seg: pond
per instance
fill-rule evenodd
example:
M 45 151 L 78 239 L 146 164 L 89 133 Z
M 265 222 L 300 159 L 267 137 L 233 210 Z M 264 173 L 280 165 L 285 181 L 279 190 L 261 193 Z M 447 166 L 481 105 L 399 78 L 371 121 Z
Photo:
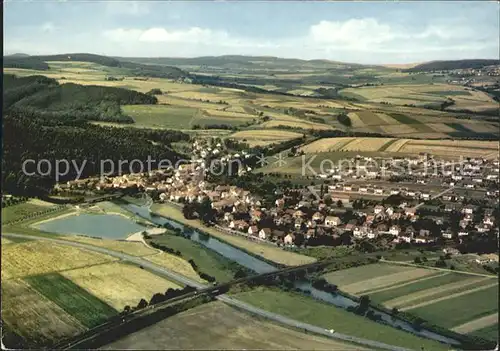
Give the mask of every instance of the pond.
M 152 216 L 148 208 L 131 204 L 121 205 L 128 210 L 152 222 L 162 226 L 167 223 L 174 227 L 183 230 L 191 240 L 195 241 L 237 263 L 258 273 L 267 273 L 277 270 L 277 268 L 242 251 L 213 237 L 198 231 L 188 229 L 182 224 L 171 219 L 159 216 Z M 374 312 L 380 315 L 385 324 L 389 325 L 395 328 L 401 329 L 416 335 L 452 345 L 458 345 L 458 341 L 443 335 L 424 329 L 417 330 L 409 323 L 399 318 L 395 318 L 384 312 L 369 308 Z M 311 297 L 342 308 L 354 307 L 358 305 L 358 302 L 340 294 L 331 294 L 314 288 L 309 281 L 295 281 L 295 288 L 303 290 L 309 291 Z
M 80 213 L 35 224 L 32 226 L 38 229 L 44 231 L 61 234 L 78 235 L 83 235 L 111 239 L 124 239 L 131 234 L 145 230 L 146 228 L 123 216 L 114 214 L 96 214 Z

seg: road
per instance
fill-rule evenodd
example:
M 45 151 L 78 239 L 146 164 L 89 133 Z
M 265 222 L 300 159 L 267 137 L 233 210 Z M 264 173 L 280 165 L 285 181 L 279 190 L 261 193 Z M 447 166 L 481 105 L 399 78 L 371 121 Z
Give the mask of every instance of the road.
M 386 350 L 397 351 L 410 351 L 407 349 L 370 340 L 337 333 L 331 333 L 323 328 L 291 319 L 281 315 L 263 310 L 250 305 L 226 295 L 220 295 L 215 298 L 221 301 L 250 313 L 258 315 L 285 325 L 328 337 L 337 340 L 352 342 L 369 347 Z M 2 233 L 4 237 L 21 238 L 36 240 L 43 240 L 53 242 L 58 244 L 71 246 L 116 257 L 143 267 L 149 271 L 180 283 L 202 289 L 207 288 L 207 286 L 192 280 L 184 276 L 166 269 L 144 259 L 137 257 L 103 248 L 81 243 L 54 238 L 45 237 L 11 233 Z
M 454 189 L 454 187 L 450 187 L 431 197 L 430 200 L 433 200 L 443 195 L 448 192 L 449 192 Z M 424 205 L 425 203 L 426 202 L 422 202 L 420 203 L 414 207 L 415 210 Z

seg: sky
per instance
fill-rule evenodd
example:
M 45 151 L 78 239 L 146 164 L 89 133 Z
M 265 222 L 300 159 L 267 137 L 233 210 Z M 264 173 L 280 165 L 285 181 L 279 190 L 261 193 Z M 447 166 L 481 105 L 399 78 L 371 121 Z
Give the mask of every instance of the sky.
M 478 58 L 499 59 L 499 3 L 494 1 L 358 2 L 270 1 L 124 1 L 88 1 L 64 0 L 42 1 L 4 0 L 4 53 L 51 54 L 85 52 L 113 56 L 156 57 L 185 57 L 231 55 L 271 56 L 306 59 L 323 59 L 356 63 L 379 64 L 412 63 L 435 60 Z

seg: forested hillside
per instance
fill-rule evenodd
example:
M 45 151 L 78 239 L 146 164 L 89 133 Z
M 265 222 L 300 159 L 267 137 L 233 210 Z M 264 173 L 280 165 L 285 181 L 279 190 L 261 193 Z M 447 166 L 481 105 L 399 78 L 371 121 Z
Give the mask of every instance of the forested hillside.
M 156 103 L 156 97 L 134 91 L 117 88 L 97 86 L 82 86 L 74 84 L 59 85 L 55 80 L 41 76 L 32 76 L 20 78 L 10 75 L 4 75 L 3 135 L 2 184 L 5 192 L 33 196 L 46 196 L 55 183 L 55 160 L 75 161 L 78 165 L 84 165 L 82 176 L 98 175 L 100 171 L 100 160 L 112 160 L 117 165 L 119 159 L 147 161 L 149 155 L 153 159 L 167 159 L 174 162 L 181 156 L 171 149 L 170 143 L 188 140 L 188 135 L 178 131 L 107 127 L 90 124 L 89 121 L 103 121 L 134 122 L 131 118 L 123 114 L 120 108 L 120 104 L 149 104 Z M 36 165 L 39 160 L 46 159 L 51 163 L 51 170 L 44 176 L 23 174 L 23 162 L 30 159 L 34 161 L 27 165 L 26 172 L 37 172 Z M 60 181 L 75 179 L 76 172 L 73 166 Z M 126 163 L 123 173 L 128 173 L 130 169 Z M 47 163 L 42 169 L 47 171 Z
M 3 62 L 3 67 L 8 68 L 28 69 L 41 70 L 49 70 L 49 65 L 38 57 L 22 56 L 5 56 Z
M 179 131 L 151 130 L 144 129 L 103 127 L 86 123 L 79 126 L 47 125 L 44 120 L 29 115 L 10 113 L 3 118 L 3 129 L 4 133 L 2 167 L 3 190 L 8 193 L 35 196 L 43 196 L 48 194 L 55 183 L 55 160 L 68 160 L 71 164 L 74 160 L 79 166 L 84 165 L 82 177 L 86 177 L 100 174 L 100 160 L 112 160 L 118 169 L 118 160 L 141 160 L 145 165 L 149 155 L 153 160 L 167 159 L 175 163 L 181 156 L 170 149 L 170 142 L 189 140 L 189 136 Z M 27 173 L 37 172 L 36 165 L 39 160 L 48 159 L 51 165 L 51 172 L 45 176 L 23 174 L 23 161 L 31 159 L 35 162 L 25 164 Z M 59 181 L 75 179 L 77 173 L 72 166 L 67 174 Z M 122 172 L 127 174 L 130 170 L 128 164 L 124 164 Z M 48 167 L 45 163 L 41 169 L 45 172 Z M 136 167 L 135 171 L 141 171 Z M 61 171 L 65 170 L 62 165 Z
M 71 53 L 69 54 L 48 55 L 38 56 L 31 56 L 38 58 L 43 61 L 79 61 L 96 63 L 104 66 L 115 67 L 120 67 L 120 62 L 113 58 L 105 56 L 85 53 Z
M 500 64 L 498 60 L 484 59 L 467 59 L 465 60 L 460 60 L 438 61 L 427 62 L 422 64 L 417 65 L 408 69 L 402 71 L 404 72 L 417 72 L 450 70 L 461 69 L 478 69 L 487 66 Z
M 78 120 L 110 121 L 114 122 L 133 123 L 132 118 L 124 114 L 121 110 L 120 105 L 143 104 L 157 104 L 157 97 L 130 90 L 112 87 L 96 86 L 84 86 L 70 83 L 61 85 L 55 80 L 42 76 L 17 77 L 12 75 L 4 75 L 3 81 L 4 85 L 4 100 L 3 111 L 9 110 L 33 114 L 44 119 L 67 121 Z

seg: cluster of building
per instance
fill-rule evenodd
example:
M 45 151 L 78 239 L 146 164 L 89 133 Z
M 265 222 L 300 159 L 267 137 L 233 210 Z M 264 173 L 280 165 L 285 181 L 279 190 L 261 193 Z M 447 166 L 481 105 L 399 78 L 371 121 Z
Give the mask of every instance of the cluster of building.
M 466 196 L 454 192 L 460 185 L 466 188 L 466 180 L 470 178 L 477 188 L 496 183 L 496 189 L 488 190 L 488 194 L 498 203 L 498 160 L 468 159 L 461 164 L 460 172 L 454 169 L 428 173 L 427 169 L 440 169 L 435 161 L 427 155 L 417 158 L 394 158 L 380 166 L 364 167 L 365 174 L 341 173 L 339 169 L 333 169 L 327 176 L 335 181 L 321 187 L 320 196 L 311 193 L 311 188 L 295 189 L 283 189 L 283 195 L 278 195 L 273 206 L 263 207 L 262 201 L 249 191 L 236 186 L 212 184 L 206 181 L 207 163 L 214 159 L 224 162 L 251 156 L 245 152 L 231 154 L 219 143 L 209 145 L 194 141 L 191 162 L 177 167 L 140 174 L 133 174 L 101 178 L 91 178 L 58 185 L 59 189 L 133 190 L 148 192 L 161 202 L 188 203 L 200 203 L 208 198 L 215 213 L 215 220 L 219 229 L 253 239 L 288 245 L 299 244 L 305 241 L 328 237 L 335 239 L 348 237 L 353 240 L 377 240 L 382 237 L 393 243 L 429 244 L 438 240 L 461 240 L 465 237 L 497 230 L 492 208 L 482 208 L 472 205 L 464 205 Z M 382 179 L 380 171 L 391 172 L 393 168 L 400 170 L 402 166 L 408 166 L 410 171 L 404 174 L 413 176 L 412 182 L 420 186 L 435 181 L 439 186 L 448 185 L 450 191 L 441 194 L 430 190 L 417 190 L 412 185 L 397 187 L 391 182 L 376 184 L 354 183 L 364 177 Z M 447 203 L 442 206 L 440 215 L 427 216 L 419 214 L 419 208 L 424 202 L 438 198 Z M 369 206 L 354 206 L 355 202 L 367 195 L 380 195 L 381 200 L 373 200 Z M 460 212 L 459 229 L 453 228 L 447 223 L 446 216 Z M 382 200 L 392 195 L 399 196 L 400 200 L 396 204 L 388 205 Z M 371 162 L 376 159 L 356 157 Z M 351 183 L 344 182 L 350 178 Z
M 379 195 L 389 195 L 397 192 L 408 191 L 407 196 L 426 199 L 429 195 L 415 193 L 410 190 L 379 187 L 364 183 L 370 179 L 391 180 L 401 177 L 410 182 L 423 185 L 436 184 L 453 187 L 462 187 L 468 189 L 495 188 L 487 195 L 494 196 L 499 194 L 496 184 L 498 184 L 500 174 L 499 159 L 469 158 L 459 162 L 452 163 L 444 160 L 436 160 L 428 153 L 416 158 L 404 157 L 393 157 L 389 158 L 357 156 L 351 159 L 346 159 L 344 164 L 317 175 L 321 179 L 333 179 L 337 184 L 334 190 L 341 191 L 365 193 Z M 359 181 L 363 180 L 363 184 L 359 185 L 345 183 L 349 181 Z

